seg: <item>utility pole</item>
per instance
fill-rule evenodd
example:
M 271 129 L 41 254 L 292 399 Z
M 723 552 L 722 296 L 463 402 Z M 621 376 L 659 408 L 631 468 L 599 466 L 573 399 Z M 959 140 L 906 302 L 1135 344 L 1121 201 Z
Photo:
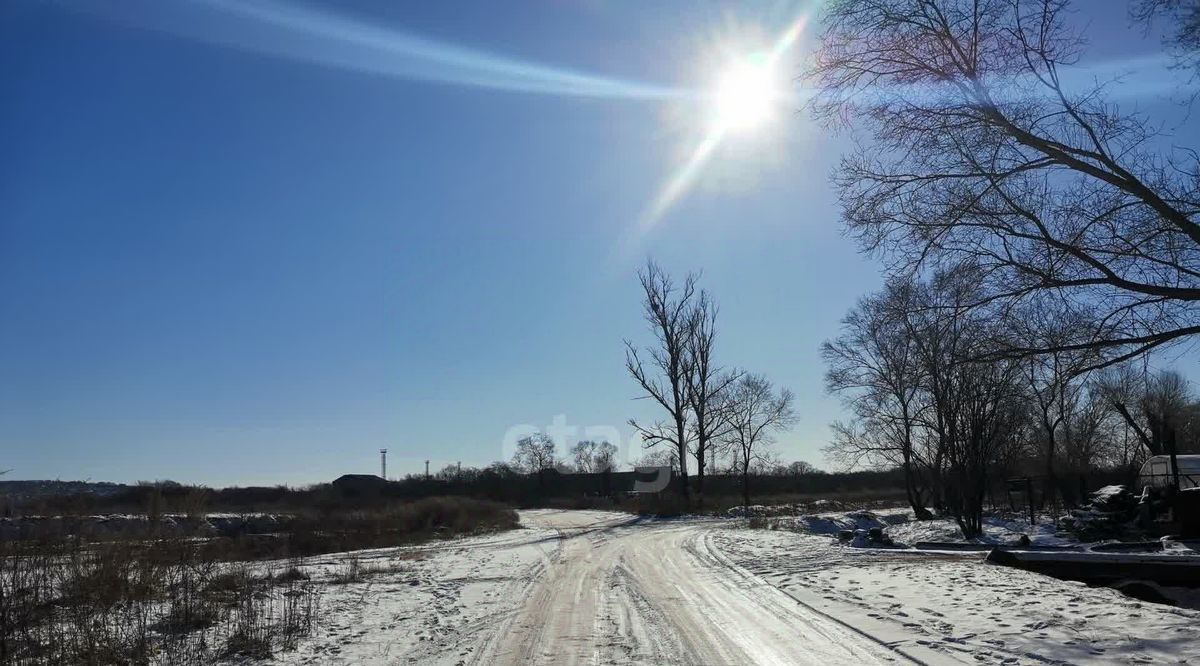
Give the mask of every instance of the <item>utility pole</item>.
M 381 461 L 381 477 L 386 480 L 387 478 L 386 469 L 387 471 L 386 463 L 386 459 L 387 449 L 380 449 Z

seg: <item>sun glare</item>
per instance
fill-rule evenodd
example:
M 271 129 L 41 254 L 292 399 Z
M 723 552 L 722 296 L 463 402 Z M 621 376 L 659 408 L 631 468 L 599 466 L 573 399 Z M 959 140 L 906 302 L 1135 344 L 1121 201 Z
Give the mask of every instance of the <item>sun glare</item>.
M 760 126 L 769 119 L 780 93 L 769 62 L 742 59 L 729 64 L 719 77 L 714 95 L 715 107 L 715 124 L 722 130 L 748 130 Z
M 751 45 L 755 40 L 736 39 L 718 40 L 712 58 L 704 58 L 702 71 L 716 75 L 707 91 L 698 96 L 697 125 L 705 125 L 686 157 L 666 179 L 641 216 L 636 232 L 640 236 L 655 226 L 676 203 L 691 189 L 709 161 L 719 154 L 721 145 L 730 140 L 749 145 L 778 131 L 786 110 L 797 98 L 788 81 L 786 74 L 791 62 L 786 56 L 801 36 L 807 24 L 807 14 L 801 14 L 772 43 Z

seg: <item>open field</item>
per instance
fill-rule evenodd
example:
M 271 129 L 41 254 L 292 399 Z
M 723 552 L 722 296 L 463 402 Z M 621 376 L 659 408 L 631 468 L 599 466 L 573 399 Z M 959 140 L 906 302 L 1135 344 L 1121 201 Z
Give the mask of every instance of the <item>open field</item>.
M 0 663 L 33 666 L 70 663 L 101 664 L 206 664 L 225 659 L 259 659 L 292 649 L 320 623 L 323 595 L 330 585 L 353 584 L 385 571 L 376 563 L 363 563 L 358 554 L 364 549 L 377 549 L 503 530 L 516 526 L 517 514 L 503 505 L 461 498 L 430 498 L 414 502 L 350 511 L 271 516 L 227 517 L 110 516 L 97 518 L 74 516 L 6 522 L 8 534 L 0 537 Z M 346 551 L 337 571 L 314 580 L 310 557 Z M 238 528 L 214 536 L 213 522 Z M 272 530 L 267 533 L 238 533 L 248 527 Z M 386 571 L 397 572 L 403 565 L 393 564 Z
M 605 512 L 541 510 L 522 512 L 522 530 L 446 543 L 362 553 L 361 557 L 385 570 L 356 583 L 328 586 L 324 596 L 325 620 L 295 650 L 276 657 L 287 664 L 526 664 L 637 664 L 1048 663 L 1178 663 L 1200 661 L 1200 643 L 1194 632 L 1200 612 L 1134 601 L 1117 593 L 987 564 L 976 554 L 934 557 L 889 554 L 844 547 L 825 536 L 745 528 L 745 521 L 702 518 L 655 520 Z M 344 567 L 346 554 L 314 559 L 305 565 L 315 581 L 328 580 Z M 401 570 L 385 571 L 400 554 L 407 558 Z

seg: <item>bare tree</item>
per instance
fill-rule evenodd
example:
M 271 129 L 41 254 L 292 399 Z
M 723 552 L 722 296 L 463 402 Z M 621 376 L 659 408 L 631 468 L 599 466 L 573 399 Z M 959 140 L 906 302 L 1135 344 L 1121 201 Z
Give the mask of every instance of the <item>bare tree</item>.
M 1196 399 L 1186 379 L 1175 371 L 1153 373 L 1126 365 L 1108 370 L 1100 381 L 1101 389 L 1108 403 L 1136 436 L 1136 440 L 1148 455 L 1169 455 L 1174 445 L 1177 452 L 1188 451 L 1197 446 L 1200 427 L 1196 417 Z
M 1146 390 L 1141 402 L 1142 410 L 1152 436 L 1163 442 L 1162 451 L 1167 454 L 1174 454 L 1189 449 L 1194 440 L 1196 406 L 1196 396 L 1189 381 L 1175 370 L 1163 370 L 1148 378 Z
M 805 461 L 793 461 L 782 468 L 784 475 L 796 477 L 820 474 L 825 473 L 813 465 Z
M 696 462 L 696 491 L 703 502 L 705 472 L 708 465 L 719 453 L 716 449 L 722 444 L 722 436 L 728 425 L 722 405 L 723 396 L 734 382 L 742 375 L 739 371 L 727 372 L 717 366 L 714 360 L 713 353 L 716 331 L 717 306 L 706 291 L 700 290 L 690 313 L 686 351 L 688 391 L 687 395 L 693 418 L 693 442 L 692 453 Z
M 943 405 L 944 413 L 942 417 L 948 428 L 945 492 L 946 504 L 967 539 L 982 535 L 982 518 L 984 501 L 993 471 L 1003 467 L 1014 458 L 1025 435 L 1022 429 L 1027 422 L 1023 417 L 1025 405 L 1019 379 L 1019 362 L 1006 360 L 995 362 L 962 361 L 951 366 L 953 394 Z
M 1055 494 L 1062 494 L 1055 463 L 1070 444 L 1070 429 L 1076 416 L 1083 390 L 1084 375 L 1078 373 L 1079 363 L 1091 358 L 1057 351 L 1023 360 L 1023 378 L 1030 394 L 1030 403 L 1035 416 L 1037 437 L 1043 462 L 1045 481 L 1042 502 L 1052 501 Z
M 617 449 L 614 445 L 606 441 L 598 442 L 587 440 L 583 440 L 576 443 L 571 450 L 575 470 L 581 473 L 596 473 L 611 471 L 615 468 Z
M 788 428 L 794 423 L 793 396 L 790 390 L 782 389 L 777 392 L 771 382 L 761 375 L 748 374 L 741 377 L 733 387 L 726 407 L 729 426 L 724 437 L 734 450 L 742 481 L 743 500 L 746 506 L 750 505 L 750 472 L 757 463 L 775 463 L 766 448 L 773 440 L 775 434 Z
M 679 460 L 677 451 L 669 449 L 648 450 L 641 458 L 636 461 L 635 467 L 660 467 L 664 466 L 669 467 L 673 470 L 679 470 Z
M 910 501 L 918 515 L 929 516 L 926 502 L 955 517 L 967 538 L 981 532 L 983 502 L 991 476 L 1014 460 L 1028 436 L 1028 403 L 1019 360 L 1006 359 L 979 360 L 995 338 L 994 326 L 970 307 L 979 278 L 978 268 L 968 265 L 932 274 L 926 281 L 892 279 L 881 293 L 863 300 L 845 320 L 842 335 L 822 348 L 829 367 L 828 388 L 843 394 L 856 419 L 851 423 L 834 423 L 834 440 L 827 452 L 844 461 L 865 460 L 878 466 L 904 466 Z
M 434 474 L 434 478 L 440 481 L 456 481 L 464 479 L 470 480 L 476 472 L 470 468 L 463 470 L 459 464 L 448 464 Z
M 1094 382 L 1089 382 L 1086 393 L 1082 395 L 1078 404 L 1066 423 L 1063 451 L 1063 461 L 1067 470 L 1078 474 L 1099 467 L 1119 465 L 1124 462 L 1120 447 L 1118 428 L 1111 409 L 1095 386 Z
M 687 358 L 693 302 L 696 291 L 696 276 L 690 273 L 679 286 L 651 260 L 638 275 L 644 294 L 644 316 L 654 336 L 655 344 L 645 350 L 645 358 L 631 341 L 625 340 L 627 370 L 643 391 L 641 398 L 652 400 L 666 412 L 666 419 L 644 426 L 631 418 L 630 424 L 650 447 L 666 442 L 676 451 L 681 479 L 680 491 L 686 504 L 689 495 L 686 463 L 689 439 L 689 369 Z
M 1148 26 L 1159 19 L 1169 30 L 1164 37 L 1164 41 L 1174 59 L 1176 67 L 1192 70 L 1192 76 L 1196 76 L 1200 67 L 1200 0 L 1136 0 L 1131 11 L 1133 19 Z
M 850 469 L 862 462 L 874 466 L 898 466 L 904 471 L 906 498 L 919 520 L 931 517 L 928 508 L 930 485 L 917 449 L 918 416 L 924 405 L 920 402 L 921 372 L 913 340 L 904 322 L 912 292 L 911 284 L 893 281 L 880 293 L 863 299 L 842 321 L 842 332 L 839 337 L 822 345 L 822 355 L 827 365 L 826 384 L 828 392 L 840 394 L 856 420 L 855 424 L 833 423 L 834 436 L 825 454 Z
M 1200 332 L 1200 225 L 1194 219 L 1200 207 L 1200 170 L 1195 152 L 1182 148 L 1160 156 L 1153 126 L 1140 116 L 1123 113 L 1108 97 L 1103 83 L 1088 87 L 1065 83 L 1067 69 L 1079 61 L 1085 41 L 1069 24 L 1066 0 L 835 0 L 827 5 L 825 28 L 811 74 L 818 89 L 813 112 L 835 125 L 844 122 L 864 128 L 872 139 L 842 162 L 836 177 L 846 225 L 864 249 L 883 258 L 896 276 L 965 262 L 977 267 L 979 280 L 970 306 L 996 319 L 1011 316 L 1020 305 L 1067 310 L 1084 325 L 1071 329 L 1069 339 L 1047 346 L 995 331 L 1002 344 L 986 346 L 987 353 L 1017 356 L 1084 349 L 1106 351 L 1098 366 L 1115 363 Z
M 554 442 L 552 438 L 542 433 L 536 433 L 518 440 L 513 458 L 513 466 L 527 474 L 537 473 L 540 485 L 544 484 L 544 470 L 553 469 L 559 462 L 556 454 Z
M 596 446 L 596 442 L 589 440 L 581 440 L 572 447 L 570 452 L 574 462 L 574 467 L 577 472 L 582 473 L 592 473 L 592 457 Z
M 904 319 L 920 367 L 922 400 L 926 403 L 918 419 L 927 441 L 928 461 L 943 510 L 954 516 L 966 538 L 982 534 L 982 509 L 991 474 L 1014 458 L 1024 437 L 1027 407 L 1019 380 L 1020 363 L 1013 360 L 978 361 L 994 339 L 994 329 L 981 314 L 969 308 L 980 275 L 974 266 L 963 266 L 935 274 L 928 281 L 915 286 L 910 311 Z
M 593 454 L 592 463 L 592 471 L 598 473 L 615 471 L 617 466 L 617 455 L 618 451 L 616 446 L 607 441 L 603 441 L 597 445 Z

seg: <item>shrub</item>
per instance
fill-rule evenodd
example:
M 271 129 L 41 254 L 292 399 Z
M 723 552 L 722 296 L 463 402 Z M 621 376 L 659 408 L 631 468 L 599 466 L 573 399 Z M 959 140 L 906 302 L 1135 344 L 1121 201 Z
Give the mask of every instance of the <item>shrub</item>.
M 40 666 L 44 664 L 210 664 L 224 657 L 267 658 L 276 651 L 290 649 L 315 626 L 320 607 L 319 589 L 301 569 L 300 556 L 409 544 L 422 540 L 513 528 L 519 523 L 512 508 L 491 502 L 458 497 L 436 497 L 410 502 L 397 502 L 369 510 L 305 511 L 283 522 L 281 534 L 196 539 L 179 535 L 153 535 L 156 523 L 137 533 L 109 535 L 107 541 L 91 541 L 65 521 L 37 539 L 0 542 L 0 663 L 18 666 Z M 398 561 L 367 568 L 353 556 L 339 582 L 354 582 L 372 574 L 402 568 Z M 289 558 L 277 575 L 257 571 L 246 560 Z M 160 511 L 163 491 L 157 486 L 147 489 L 147 510 Z
M 223 551 L 177 537 L 147 542 L 135 541 L 91 543 L 81 539 L 63 539 L 28 542 L 0 542 L 0 663 L 27 666 L 47 664 L 210 664 L 218 658 L 218 646 L 228 654 L 264 655 L 276 645 L 285 650 L 313 628 L 318 607 L 317 589 L 307 582 L 251 576 L 248 564 L 229 566 L 218 561 Z

